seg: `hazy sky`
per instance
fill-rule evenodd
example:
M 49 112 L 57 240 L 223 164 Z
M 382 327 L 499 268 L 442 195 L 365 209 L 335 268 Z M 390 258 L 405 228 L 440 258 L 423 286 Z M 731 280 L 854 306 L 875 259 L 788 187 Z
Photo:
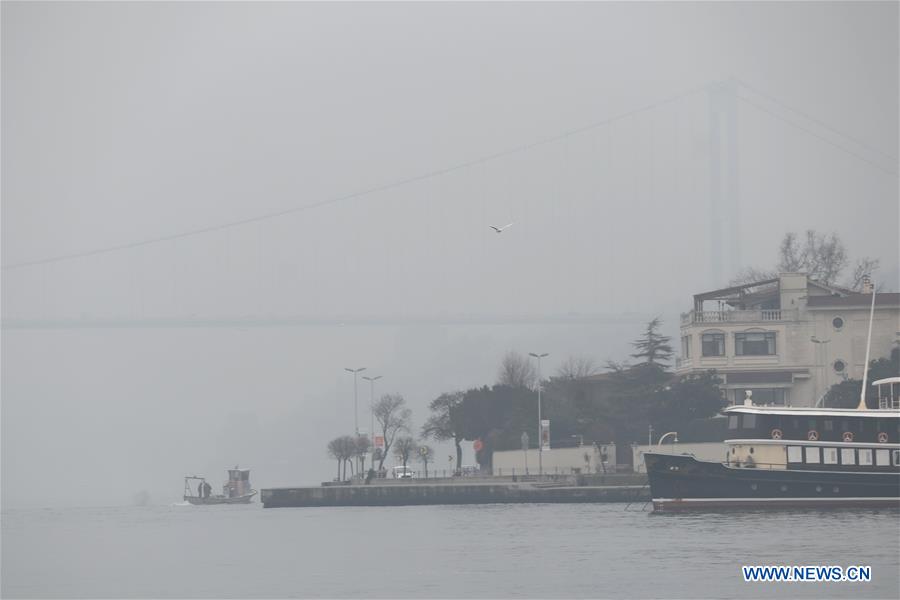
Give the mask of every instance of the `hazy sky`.
M 719 284 L 710 274 L 710 138 L 708 85 L 726 80 L 738 82 L 736 149 L 740 213 L 737 235 L 745 265 L 770 266 L 784 231 L 837 231 L 853 255 L 881 258 L 880 280 L 898 286 L 898 3 L 311 3 L 2 3 L 2 262 L 5 267 L 214 227 L 214 231 L 107 253 L 2 271 L 3 319 L 159 318 L 305 315 L 349 320 L 348 326 L 249 328 L 4 329 L 2 343 L 3 504 L 120 503 L 146 488 L 158 502 L 178 497 L 184 473 L 201 469 L 215 479 L 235 461 L 253 467 L 256 486 L 316 482 L 332 475 L 323 444 L 352 427 L 352 381 L 343 366 L 366 366 L 385 377 L 378 390 L 404 393 L 422 424 L 427 402 L 441 391 L 491 382 L 504 350 L 549 351 L 548 371 L 569 353 L 623 359 L 643 321 L 660 313 L 674 335 L 678 311 L 690 309 L 690 295 Z M 414 325 L 440 315 L 564 315 L 570 312 L 619 315 L 618 320 L 591 325 Z M 215 227 L 375 189 L 380 191 L 233 227 Z M 363 314 L 394 318 L 397 326 L 357 326 L 351 320 Z M 487 226 L 516 224 L 498 237 Z M 580 133 L 529 147 L 574 129 Z

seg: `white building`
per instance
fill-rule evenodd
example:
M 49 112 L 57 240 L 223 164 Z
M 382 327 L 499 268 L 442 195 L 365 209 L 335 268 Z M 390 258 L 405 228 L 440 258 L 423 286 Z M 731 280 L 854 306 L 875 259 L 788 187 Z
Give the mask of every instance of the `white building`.
M 730 402 L 741 402 L 749 389 L 755 403 L 801 406 L 814 406 L 832 385 L 847 378 L 862 379 L 871 296 L 821 284 L 800 273 L 782 273 L 777 278 L 694 295 L 694 310 L 681 315 L 681 355 L 676 361 L 676 372 L 680 375 L 716 370 L 724 382 L 723 387 Z M 877 293 L 870 360 L 889 356 L 900 339 L 900 293 Z

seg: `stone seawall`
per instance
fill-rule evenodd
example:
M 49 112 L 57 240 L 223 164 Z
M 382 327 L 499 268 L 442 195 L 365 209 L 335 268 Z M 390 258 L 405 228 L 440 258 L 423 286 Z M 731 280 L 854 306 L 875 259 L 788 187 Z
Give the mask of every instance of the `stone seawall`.
M 540 503 L 644 502 L 650 500 L 649 489 L 645 486 L 574 486 L 515 484 L 457 484 L 363 485 L 265 489 L 261 490 L 261 499 L 265 508 L 288 507 L 438 505 L 445 504 Z

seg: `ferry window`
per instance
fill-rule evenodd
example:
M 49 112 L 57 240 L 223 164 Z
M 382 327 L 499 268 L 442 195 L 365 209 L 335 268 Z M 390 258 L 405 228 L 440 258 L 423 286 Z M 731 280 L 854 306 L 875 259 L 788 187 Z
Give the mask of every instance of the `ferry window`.
M 817 430 L 817 421 L 814 419 L 809 419 L 807 425 L 809 430 Z
M 797 463 L 802 463 L 802 448 L 797 446 L 788 446 L 787 450 L 788 462 Z
M 701 335 L 701 344 L 702 356 L 725 356 L 725 336 L 721 333 L 711 333 Z
M 805 450 L 806 458 L 806 462 L 810 464 L 816 464 L 820 463 L 819 448 L 817 447 L 806 447 Z
M 747 429 L 756 428 L 756 414 L 743 414 L 743 428 Z
M 737 429 L 738 427 L 738 415 L 730 415 L 729 418 L 728 428 L 731 430 Z
M 871 449 L 859 449 L 859 465 L 872 465 L 872 456 Z
M 740 356 L 776 355 L 776 343 L 775 332 L 747 332 L 747 333 L 735 333 L 735 354 Z
M 841 464 L 846 465 L 855 465 L 855 452 L 853 448 L 841 448 Z
M 825 420 L 823 424 L 823 429 L 826 431 L 833 431 L 833 421 L 829 419 L 830 420 Z
M 893 450 L 892 455 L 893 453 L 893 464 L 896 466 L 900 465 L 900 450 Z
M 875 459 L 876 465 L 881 466 L 890 466 L 889 449 L 877 449 L 875 452 Z
M 837 448 L 823 448 L 823 464 L 837 464 L 838 460 L 838 455 Z

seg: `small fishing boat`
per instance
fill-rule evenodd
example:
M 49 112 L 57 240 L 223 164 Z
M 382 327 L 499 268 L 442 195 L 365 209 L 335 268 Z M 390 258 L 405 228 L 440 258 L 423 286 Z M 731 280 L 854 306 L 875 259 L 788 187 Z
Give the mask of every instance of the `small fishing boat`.
M 228 470 L 229 479 L 223 486 L 223 493 L 218 495 L 211 495 L 211 487 L 207 482 L 205 477 L 195 475 L 185 476 L 184 481 L 184 493 L 183 500 L 195 505 L 236 504 L 249 504 L 258 492 L 250 488 L 249 475 L 249 469 L 241 469 L 237 467 Z

